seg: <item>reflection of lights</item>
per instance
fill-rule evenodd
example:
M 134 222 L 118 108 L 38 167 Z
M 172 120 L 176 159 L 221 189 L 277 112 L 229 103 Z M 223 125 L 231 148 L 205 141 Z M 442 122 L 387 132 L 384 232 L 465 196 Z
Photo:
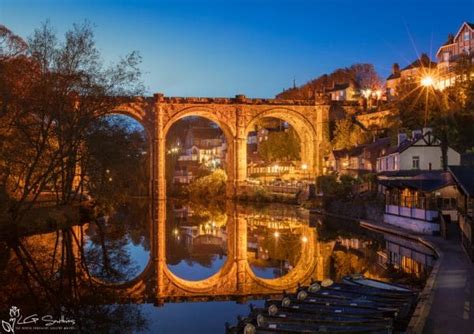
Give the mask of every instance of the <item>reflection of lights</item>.
M 113 181 L 113 178 L 111 177 L 109 177 L 108 181 L 111 182 Z
M 434 84 L 434 80 L 432 76 L 428 75 L 422 78 L 420 82 L 422 86 L 427 87 L 433 86 Z
M 304 235 L 301 239 L 303 243 L 304 243 L 308 242 L 308 238 L 305 236 Z
M 173 233 L 176 237 L 179 233 L 179 230 L 176 228 L 174 230 L 173 228 Z
M 274 235 L 275 238 L 278 238 L 280 235 L 281 234 L 277 231 L 275 231 L 273 235 Z
M 106 173 L 109 174 L 110 172 L 110 170 L 108 169 L 106 169 Z

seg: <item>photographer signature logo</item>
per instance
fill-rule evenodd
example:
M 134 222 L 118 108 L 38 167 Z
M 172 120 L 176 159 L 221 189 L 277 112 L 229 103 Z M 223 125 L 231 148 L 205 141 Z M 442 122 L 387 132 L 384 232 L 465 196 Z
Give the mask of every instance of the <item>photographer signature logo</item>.
M 20 309 L 16 306 L 12 306 L 9 311 L 10 318 L 8 322 L 3 320 L 1 321 L 2 329 L 7 333 L 12 333 L 14 334 L 16 329 L 27 330 L 42 329 L 46 328 L 53 329 L 63 329 L 61 330 L 74 329 L 76 322 L 72 319 L 65 319 L 62 315 L 59 319 L 55 319 L 50 315 L 45 315 L 41 317 L 36 314 L 25 316 L 20 313 Z

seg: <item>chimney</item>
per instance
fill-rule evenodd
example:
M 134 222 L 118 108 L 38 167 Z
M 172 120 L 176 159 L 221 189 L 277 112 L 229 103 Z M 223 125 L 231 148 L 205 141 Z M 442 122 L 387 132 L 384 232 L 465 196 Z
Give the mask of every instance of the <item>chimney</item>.
M 432 128 L 426 127 L 422 129 L 422 134 L 424 135 L 429 132 L 432 132 Z
M 414 139 L 419 138 L 422 134 L 422 130 L 418 129 L 419 130 L 413 130 L 412 133 L 412 139 Z
M 431 67 L 431 60 L 429 56 L 425 53 L 422 53 L 419 60 L 420 60 L 421 65 L 427 67 Z
M 392 74 L 397 75 L 395 74 L 399 74 L 400 70 L 400 67 L 398 63 L 394 63 L 392 66 Z
M 405 133 L 398 133 L 397 137 L 398 141 L 397 142 L 399 147 L 403 141 L 404 142 L 407 138 L 407 134 Z
M 450 44 L 454 43 L 454 35 L 451 33 L 448 34 L 447 43 Z

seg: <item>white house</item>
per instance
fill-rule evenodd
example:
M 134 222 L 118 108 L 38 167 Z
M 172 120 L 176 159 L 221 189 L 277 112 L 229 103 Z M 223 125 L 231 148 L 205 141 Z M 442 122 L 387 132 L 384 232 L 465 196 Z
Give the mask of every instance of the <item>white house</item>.
M 442 159 L 442 150 L 440 140 L 434 136 L 430 128 L 423 128 L 425 129 L 413 131 L 412 138 L 407 138 L 406 134 L 400 133 L 398 136 L 398 146 L 387 149 L 383 156 L 377 159 L 377 172 L 389 172 L 415 170 L 427 171 L 443 169 Z M 447 165 L 455 166 L 459 166 L 461 158 L 460 154 L 451 148 L 447 149 Z

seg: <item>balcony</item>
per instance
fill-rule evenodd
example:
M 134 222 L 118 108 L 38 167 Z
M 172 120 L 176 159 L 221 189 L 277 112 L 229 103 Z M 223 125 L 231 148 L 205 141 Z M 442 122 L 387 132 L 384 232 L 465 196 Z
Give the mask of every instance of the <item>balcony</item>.
M 440 226 L 438 220 L 439 215 L 437 210 L 432 210 L 413 207 L 407 207 L 390 204 L 385 205 L 384 222 L 404 228 L 418 233 L 429 234 L 437 234 L 440 230 Z

